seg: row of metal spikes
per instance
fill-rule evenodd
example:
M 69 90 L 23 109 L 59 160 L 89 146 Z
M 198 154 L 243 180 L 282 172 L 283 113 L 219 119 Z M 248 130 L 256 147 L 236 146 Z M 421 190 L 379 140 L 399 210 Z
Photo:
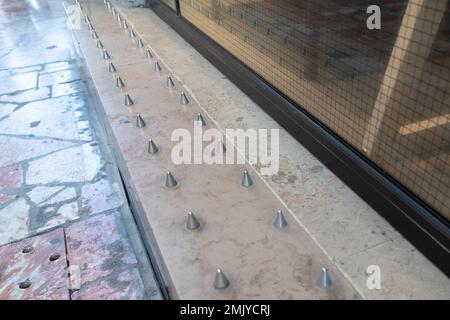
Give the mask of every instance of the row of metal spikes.
M 95 30 L 88 16 L 86 14 L 85 19 L 92 37 L 96 42 L 97 48 L 102 49 L 102 53 L 103 59 L 109 61 L 108 66 L 109 73 L 116 73 L 117 69 L 111 61 L 111 57 L 104 47 Z M 129 36 L 132 40 L 136 38 L 136 33 L 131 29 L 126 21 L 115 9 L 108 0 L 103 0 L 105 4 L 115 20 L 120 23 L 121 27 L 125 30 L 130 29 Z M 229 281 L 220 267 L 216 271 L 213 285 L 217 289 L 226 289 L 229 285 Z M 332 282 L 327 268 L 322 268 L 316 282 L 317 286 L 325 289 L 330 287 Z M 198 230 L 201 226 L 199 221 L 192 211 L 188 211 L 187 217 L 186 228 L 189 230 Z M 287 227 L 287 222 L 283 214 L 282 210 L 278 210 L 273 225 L 277 229 L 281 230 Z M 178 182 L 170 171 L 167 171 L 165 179 L 164 186 L 169 189 L 173 189 L 178 186 Z M 248 171 L 244 169 L 241 186 L 248 188 L 253 185 L 253 181 Z M 148 149 L 148 153 L 153 154 L 157 153 L 159 150 L 153 140 L 149 138 Z M 198 126 L 205 126 L 206 123 L 201 113 L 198 113 L 193 123 Z M 136 127 L 141 128 L 146 126 L 145 120 L 138 113 L 136 116 Z M 185 105 L 190 104 L 185 92 L 181 92 L 180 99 L 180 104 Z M 125 92 L 125 106 L 131 106 L 135 104 L 129 94 Z M 221 153 L 225 153 L 226 149 L 225 145 L 221 139 L 215 150 Z M 166 87 L 171 88 L 176 86 L 172 78 L 169 74 L 166 79 Z M 116 86 L 119 88 L 124 88 L 125 84 L 119 75 L 116 79 Z M 153 69 L 156 73 L 162 71 L 159 61 L 155 61 Z M 146 58 L 151 62 L 153 55 L 150 50 L 146 47 Z M 144 48 L 144 44 L 141 38 L 137 40 L 137 48 Z M 81 5 L 78 0 L 75 1 L 82 10 Z

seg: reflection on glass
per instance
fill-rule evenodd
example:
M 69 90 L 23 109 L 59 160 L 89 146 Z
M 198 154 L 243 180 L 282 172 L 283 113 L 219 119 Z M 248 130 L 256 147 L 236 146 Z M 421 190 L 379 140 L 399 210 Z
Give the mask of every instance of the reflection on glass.
M 180 0 L 182 15 L 252 69 L 318 119 L 410 190 L 450 220 L 450 72 L 450 26 L 449 5 L 447 0 L 426 1 L 418 0 L 378 1 L 382 17 L 381 30 L 368 30 L 366 26 L 367 8 L 372 1 L 356 0 L 271 0 L 267 1 L 213 0 Z

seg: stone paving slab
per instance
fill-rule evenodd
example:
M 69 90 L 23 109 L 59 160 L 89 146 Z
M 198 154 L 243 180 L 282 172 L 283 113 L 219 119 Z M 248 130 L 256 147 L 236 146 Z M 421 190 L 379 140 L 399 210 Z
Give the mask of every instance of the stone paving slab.
M 9 81 L 2 81 L 2 86 L 0 86 L 0 94 L 8 93 L 8 92 L 20 90 L 30 89 L 36 87 L 37 83 L 37 72 L 31 72 L 33 73 L 29 73 L 17 75 L 9 77 Z
M 12 241 L 19 240 L 24 238 L 29 235 L 28 225 L 29 221 L 29 205 L 24 198 L 19 197 L 13 201 L 9 203 L 3 208 L 0 211 L 0 245 L 8 243 Z
M 73 292 L 72 299 L 141 299 L 145 296 L 143 285 L 137 269 L 137 261 L 131 249 L 130 244 L 123 236 L 123 229 L 116 214 L 103 214 L 75 223 L 68 227 L 66 233 L 69 265 L 79 267 L 81 272 L 81 289 Z
M 42 138 L 44 139 L 31 139 L 20 135 L 18 136 L 0 135 L 0 150 L 9 150 L 1 154 L 0 161 L 0 167 L 10 166 L 10 165 L 34 158 L 36 158 L 69 147 L 74 146 L 74 143 L 69 141 Z
M 49 87 L 41 86 L 40 88 L 36 89 L 32 89 L 6 94 L 0 96 L 0 101 L 5 102 L 13 101 L 15 103 L 24 103 L 39 100 L 45 99 L 50 97 L 50 89 Z
M 0 122 L 0 133 L 6 134 L 27 135 L 31 135 L 45 137 L 56 137 L 60 139 L 73 140 L 80 140 L 80 134 L 79 130 L 83 125 L 83 121 L 77 117 L 78 109 L 82 108 L 83 104 L 79 96 L 67 96 L 50 99 L 45 99 L 28 103 L 8 116 L 9 117 Z
M 9 244 L 0 247 L 0 300 L 7 299 L 18 299 L 22 300 L 31 299 L 48 299 L 69 300 L 69 291 L 67 285 L 67 262 L 65 250 L 64 230 L 60 228 L 59 229 L 37 236 Z

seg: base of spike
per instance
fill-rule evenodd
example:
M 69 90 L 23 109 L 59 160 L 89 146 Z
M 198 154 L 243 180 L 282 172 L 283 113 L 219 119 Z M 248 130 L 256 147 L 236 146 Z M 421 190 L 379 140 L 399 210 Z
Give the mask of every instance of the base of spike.
M 241 184 L 244 187 L 248 188 L 252 186 L 253 184 L 253 182 L 247 170 L 244 170 L 243 176 Z
M 216 272 L 214 283 L 214 288 L 221 290 L 226 289 L 229 285 L 229 281 L 221 269 L 217 269 Z

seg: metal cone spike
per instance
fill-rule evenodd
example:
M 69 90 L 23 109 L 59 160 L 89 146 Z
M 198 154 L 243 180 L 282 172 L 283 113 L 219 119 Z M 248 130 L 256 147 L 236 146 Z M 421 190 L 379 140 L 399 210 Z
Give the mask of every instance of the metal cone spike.
M 110 2 L 107 2 L 107 5 L 108 9 L 111 9 L 111 5 Z
M 134 103 L 132 99 L 131 98 L 127 92 L 125 95 L 125 105 L 128 106 L 132 106 Z
M 110 55 L 108 53 L 106 49 L 104 49 L 103 54 L 103 59 L 108 60 L 110 59 Z
M 160 65 L 158 61 L 156 61 L 154 65 L 154 71 L 156 72 L 160 72 L 162 70 Z
M 226 153 L 226 147 L 222 139 L 220 139 L 216 147 L 216 152 L 219 153 L 223 154 Z
M 136 119 L 136 127 L 141 128 L 146 126 L 146 125 L 143 119 L 140 114 L 137 114 Z
M 186 105 L 189 104 L 189 101 L 185 93 L 183 91 L 181 94 L 180 102 L 182 105 Z
M 90 20 L 88 16 L 86 14 L 85 19 L 85 23 L 88 23 L 89 25 L 90 21 Z
M 318 279 L 317 280 L 316 285 L 321 288 L 325 289 L 329 288 L 332 284 L 332 281 L 326 268 L 322 268 Z
M 151 58 L 152 60 L 153 56 L 150 50 L 148 48 L 146 51 L 146 58 L 150 60 Z
M 98 35 L 97 35 L 96 31 L 92 30 L 91 34 L 93 39 L 98 39 Z
M 121 23 L 122 21 L 122 19 L 120 15 L 118 13 L 117 16 L 117 22 Z
M 91 31 L 93 30 L 93 27 L 90 21 L 88 24 L 88 30 Z
M 174 87 L 175 85 L 171 77 L 172 76 L 167 76 L 166 83 L 166 87 L 169 88 Z
M 159 150 L 157 146 L 155 144 L 152 139 L 149 139 L 148 152 L 150 154 L 154 154 L 158 152 Z
M 203 116 L 199 113 L 199 115 L 198 113 L 194 122 L 196 126 L 200 126 L 201 127 L 206 125 L 206 121 L 205 123 Z
M 121 78 L 122 77 L 117 77 L 116 82 L 116 86 L 117 88 L 121 88 L 125 87 L 125 85 Z
M 128 29 L 128 25 L 126 21 L 124 21 L 123 24 L 123 28 L 124 30 Z
M 103 48 L 103 45 L 101 41 L 99 40 L 97 40 L 97 46 L 96 44 L 97 48 Z
M 214 287 L 217 289 L 221 290 L 227 288 L 229 285 L 229 281 L 221 269 L 217 269 L 214 282 Z
M 165 185 L 165 187 L 169 188 L 173 188 L 177 186 L 178 184 L 178 183 L 173 176 L 169 170 L 166 174 Z
M 241 184 L 242 186 L 247 188 L 253 185 L 253 182 L 247 170 L 244 170 L 243 176 Z
M 114 7 L 111 9 L 111 12 L 114 17 L 116 15 L 116 11 Z
M 280 230 L 285 228 L 287 225 L 287 221 L 285 219 L 283 214 L 281 210 L 278 210 L 274 224 L 273 224 L 275 228 L 280 229 Z
M 140 38 L 137 43 L 137 47 L 139 48 L 143 48 L 144 46 L 143 42 Z
M 198 229 L 200 227 L 200 223 L 199 222 L 193 213 L 194 212 L 189 211 L 188 214 L 187 222 L 186 227 L 187 229 L 192 230 Z
M 111 61 L 109 64 L 108 70 L 110 71 L 108 72 L 115 73 L 117 71 L 115 67 Z
M 135 38 L 136 36 L 133 30 L 131 30 L 129 35 L 131 39 L 132 38 Z

